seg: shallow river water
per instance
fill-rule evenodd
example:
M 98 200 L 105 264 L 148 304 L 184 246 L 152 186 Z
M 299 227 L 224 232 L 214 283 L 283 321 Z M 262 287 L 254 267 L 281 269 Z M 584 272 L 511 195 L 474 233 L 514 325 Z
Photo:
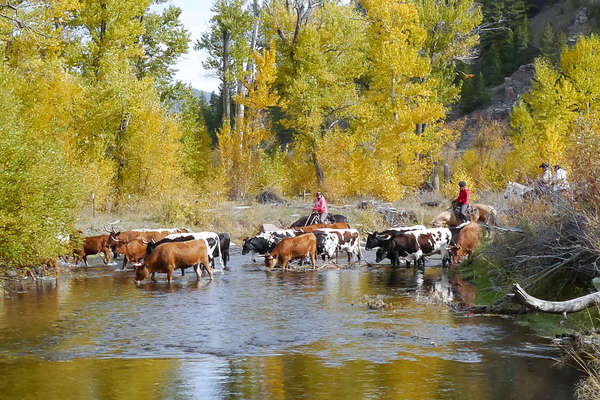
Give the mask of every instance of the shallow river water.
M 349 269 L 311 272 L 267 272 L 237 250 L 232 256 L 230 271 L 216 273 L 214 282 L 198 281 L 191 269 L 169 286 L 160 274 L 158 283 L 133 284 L 133 271 L 120 272 L 118 265 L 65 269 L 57 282 L 51 279 L 17 285 L 11 294 L 0 298 L 0 398 L 23 399 L 239 399 L 520 399 L 571 399 L 578 374 L 571 369 L 556 367 L 554 358 L 560 356 L 550 343 L 506 318 L 474 316 L 454 311 L 447 305 L 462 297 L 469 303 L 474 290 L 442 269 L 429 267 L 424 271 L 362 266 Z M 372 299 L 379 295 L 387 305 L 383 310 L 368 310 L 365 296 Z

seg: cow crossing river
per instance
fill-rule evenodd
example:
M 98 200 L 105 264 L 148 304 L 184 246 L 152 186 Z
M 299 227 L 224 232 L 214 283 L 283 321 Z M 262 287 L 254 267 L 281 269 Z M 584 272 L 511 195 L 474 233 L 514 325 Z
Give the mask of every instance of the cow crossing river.
M 229 272 L 216 272 L 214 282 L 196 280 L 194 274 L 176 275 L 170 286 L 162 275 L 157 283 L 134 284 L 133 270 L 124 271 L 115 263 L 105 267 L 99 259 L 93 259 L 90 269 L 65 267 L 57 281 L 51 279 L 19 284 L 0 303 L 0 398 L 23 399 L 221 399 L 338 399 L 571 399 L 578 375 L 573 369 L 555 367 L 553 358 L 559 355 L 549 342 L 506 318 L 473 316 L 453 311 L 446 303 L 472 300 L 472 288 L 442 268 L 428 266 L 425 271 L 403 268 L 357 266 L 342 270 L 265 272 L 261 257 L 255 264 L 236 247 L 232 249 Z M 366 301 L 377 297 L 387 305 L 379 310 L 368 310 Z M 372 263 L 375 251 L 363 253 Z

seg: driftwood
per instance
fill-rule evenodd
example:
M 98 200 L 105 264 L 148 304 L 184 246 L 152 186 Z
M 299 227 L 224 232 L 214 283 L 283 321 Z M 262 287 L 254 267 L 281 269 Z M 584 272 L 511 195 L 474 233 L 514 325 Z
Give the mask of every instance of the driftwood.
M 509 232 L 525 234 L 524 230 L 518 228 L 510 227 L 503 227 L 491 225 L 484 223 L 479 222 L 479 225 L 488 229 L 495 230 L 502 232 Z
M 526 293 L 524 289 L 518 284 L 514 284 L 512 290 L 518 300 L 527 306 L 535 310 L 548 313 L 563 314 L 577 312 L 589 307 L 596 305 L 600 305 L 600 292 L 596 292 L 585 296 L 566 301 L 547 301 L 536 298 Z

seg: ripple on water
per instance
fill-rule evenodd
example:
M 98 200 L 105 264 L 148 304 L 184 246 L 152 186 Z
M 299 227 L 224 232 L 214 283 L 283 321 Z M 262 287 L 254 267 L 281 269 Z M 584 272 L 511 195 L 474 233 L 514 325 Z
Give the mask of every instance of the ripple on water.
M 415 375 L 428 382 L 463 374 L 461 366 L 478 379 L 487 374 L 503 374 L 506 362 L 520 365 L 524 359 L 534 358 L 544 362 L 555 355 L 552 348 L 509 320 L 456 315 L 444 303 L 453 301 L 455 278 L 439 268 L 428 268 L 423 272 L 410 269 L 364 268 L 299 273 L 275 271 L 269 274 L 237 253 L 231 257 L 232 271 L 217 274 L 214 282 L 196 282 L 193 272 L 182 278 L 178 273 L 172 286 L 164 282 L 133 285 L 133 273 L 100 266 L 78 271 L 71 277 L 62 276 L 57 283 L 31 284 L 19 298 L 0 303 L 0 358 L 33 358 L 56 361 L 92 359 L 121 360 L 179 360 L 174 381 L 180 383 L 184 393 L 216 394 L 202 388 L 195 376 L 203 376 L 215 387 L 227 386 L 226 394 L 240 393 L 240 376 L 250 376 L 249 384 L 265 386 L 270 375 L 293 374 L 306 368 L 322 368 L 321 386 L 346 378 L 336 373 L 360 365 L 361 377 L 370 382 L 377 376 Z M 383 310 L 368 310 L 363 296 L 382 296 L 387 305 Z M 369 398 L 371 393 L 379 393 L 376 386 L 365 387 L 360 398 Z M 444 382 L 442 393 L 458 390 L 456 385 Z

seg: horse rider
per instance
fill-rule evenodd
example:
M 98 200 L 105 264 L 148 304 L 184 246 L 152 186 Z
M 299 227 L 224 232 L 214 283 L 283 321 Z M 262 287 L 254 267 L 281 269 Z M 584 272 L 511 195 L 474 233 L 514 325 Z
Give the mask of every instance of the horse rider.
M 543 161 L 539 167 L 543 169 L 542 174 L 537 183 L 537 191 L 542 194 L 546 194 L 550 192 L 551 187 L 553 178 L 552 173 L 550 169 L 550 165 Z
M 455 200 L 458 205 L 460 205 L 460 215 L 456 215 L 459 217 L 465 222 L 469 221 L 469 216 L 468 218 L 467 212 L 469 196 L 469 192 L 466 186 L 466 181 L 459 181 L 459 197 Z
M 325 198 L 320 191 L 318 192 L 317 192 L 312 211 L 314 213 L 318 213 L 319 215 L 319 222 L 322 223 L 326 223 L 327 217 L 328 215 L 327 202 Z
M 552 178 L 552 184 L 553 190 L 555 194 L 564 194 L 568 192 L 570 188 L 569 184 L 567 180 L 567 172 L 558 164 L 553 167 L 555 172 Z

